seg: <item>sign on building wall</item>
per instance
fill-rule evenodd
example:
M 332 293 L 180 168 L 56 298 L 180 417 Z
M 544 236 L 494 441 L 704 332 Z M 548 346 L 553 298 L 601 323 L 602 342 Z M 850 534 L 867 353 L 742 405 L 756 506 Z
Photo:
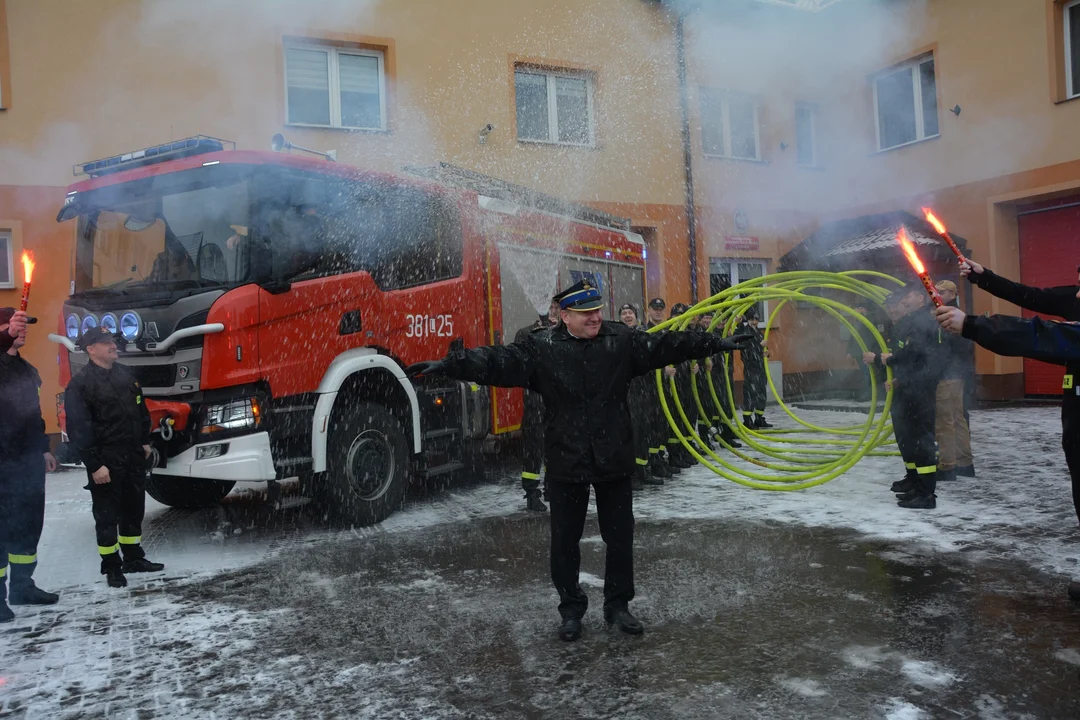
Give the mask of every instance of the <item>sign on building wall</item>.
M 755 236 L 735 236 L 729 235 L 724 237 L 724 247 L 725 251 L 755 251 L 759 250 L 759 239 Z

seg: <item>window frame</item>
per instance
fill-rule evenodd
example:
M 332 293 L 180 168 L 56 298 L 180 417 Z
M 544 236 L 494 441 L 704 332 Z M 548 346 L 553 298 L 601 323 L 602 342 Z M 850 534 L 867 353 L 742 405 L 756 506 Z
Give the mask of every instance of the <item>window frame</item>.
M 17 287 L 14 257 L 14 233 L 5 228 L 0 230 L 0 240 L 6 241 L 6 252 L 0 251 L 0 263 L 7 263 L 9 282 L 4 282 L 0 281 L 0 290 L 9 290 Z
M 941 137 L 940 108 L 939 106 L 938 133 L 929 136 L 925 135 L 925 118 L 922 99 L 922 82 L 919 68 L 928 61 L 934 62 L 935 95 L 937 92 L 937 67 L 935 53 L 929 52 L 918 56 L 902 63 L 892 66 L 873 75 L 871 79 L 873 95 L 875 134 L 877 152 L 884 152 Z M 881 79 L 906 70 L 911 74 L 915 121 L 915 139 L 910 141 L 882 148 L 880 107 L 878 89 L 878 83 Z
M 818 108 L 816 104 L 804 102 L 797 102 L 795 105 L 795 119 L 796 127 L 795 131 L 796 147 L 796 162 L 797 166 L 807 168 L 819 168 L 820 166 L 817 148 L 817 124 Z M 798 129 L 798 118 L 800 110 L 808 112 L 810 123 L 810 147 L 811 161 L 808 163 L 804 163 L 799 160 L 799 155 L 801 147 L 798 141 L 799 134 Z
M 722 90 L 716 88 L 702 87 L 699 90 L 699 111 L 701 122 L 701 128 L 702 150 L 705 157 L 716 158 L 739 161 L 763 163 L 761 148 L 760 102 L 757 97 L 749 94 Z M 751 158 L 732 155 L 732 128 L 730 120 L 731 103 L 733 99 L 744 100 L 752 105 L 753 115 L 755 155 Z M 706 122 L 705 117 L 701 112 L 701 94 L 703 90 L 707 94 L 716 93 L 720 102 L 721 112 L 723 154 L 710 153 L 705 149 L 704 136 Z
M 388 132 L 387 101 L 386 54 L 385 49 L 341 46 L 323 42 L 286 41 L 282 55 L 285 102 L 285 125 L 290 126 L 365 132 Z M 288 50 L 323 50 L 328 53 L 328 82 L 330 125 L 293 121 L 289 116 Z M 341 85 L 339 59 L 340 55 L 375 57 L 378 62 L 378 80 L 380 103 L 380 127 L 347 126 L 342 124 L 340 89 Z
M 1065 100 L 1080 98 L 1080 88 L 1074 93 L 1072 89 L 1075 82 L 1076 75 L 1080 73 L 1080 66 L 1074 68 L 1072 60 L 1071 13 L 1074 9 L 1080 9 L 1080 0 L 1072 0 L 1062 5 L 1062 18 L 1065 76 Z
M 596 147 L 595 118 L 595 80 L 594 73 L 584 70 L 546 68 L 520 63 L 513 66 L 515 135 L 517 142 L 574 147 Z M 524 138 L 520 137 L 520 128 L 517 123 L 518 104 L 516 99 L 518 94 L 516 77 L 518 73 L 544 76 L 546 85 L 548 122 L 548 139 Z M 556 78 L 584 80 L 586 85 L 586 108 L 589 140 L 585 143 L 580 143 L 559 140 Z
M 714 263 L 727 263 L 730 271 L 729 276 L 732 280 L 731 286 L 737 285 L 742 279 L 737 278 L 738 265 L 756 263 L 761 268 L 761 277 L 768 275 L 768 259 L 753 257 L 709 257 L 709 276 L 713 275 L 712 268 Z M 758 302 L 762 305 L 762 313 L 757 326 L 762 330 L 766 327 L 769 316 L 769 300 L 762 300 Z

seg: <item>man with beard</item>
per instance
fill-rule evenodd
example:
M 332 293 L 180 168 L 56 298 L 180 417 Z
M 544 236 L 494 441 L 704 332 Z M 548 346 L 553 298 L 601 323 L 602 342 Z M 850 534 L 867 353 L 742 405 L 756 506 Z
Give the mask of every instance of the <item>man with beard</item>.
M 627 400 L 631 379 L 659 368 L 737 348 L 743 338 L 724 339 L 713 334 L 686 332 L 641 333 L 602 318 L 603 300 L 598 290 L 583 280 L 555 296 L 560 304 L 560 324 L 548 333 L 534 334 L 521 343 L 454 351 L 442 360 L 417 363 L 406 369 L 410 377 L 435 373 L 480 384 L 504 387 L 528 387 L 544 396 L 546 415 L 545 447 L 547 466 L 548 497 L 551 507 L 551 577 L 560 598 L 560 638 L 570 642 L 580 638 L 588 600 L 579 583 L 580 545 L 589 504 L 590 486 L 595 490 L 598 521 L 607 550 L 604 595 L 604 615 L 606 622 L 629 634 L 642 634 L 644 626 L 629 612 L 628 603 L 634 598 L 633 563 L 633 505 L 632 478 L 635 472 L 632 423 Z

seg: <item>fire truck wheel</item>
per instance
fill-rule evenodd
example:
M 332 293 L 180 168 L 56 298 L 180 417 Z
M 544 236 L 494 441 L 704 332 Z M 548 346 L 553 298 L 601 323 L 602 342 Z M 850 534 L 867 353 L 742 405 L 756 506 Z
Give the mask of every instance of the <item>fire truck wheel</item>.
M 221 501 L 234 488 L 235 482 L 229 481 L 199 480 L 151 473 L 146 482 L 146 491 L 154 500 L 171 507 L 193 509 L 211 506 Z
M 371 402 L 359 402 L 335 408 L 328 446 L 328 463 L 326 477 L 317 486 L 322 504 L 340 521 L 360 526 L 379 523 L 400 508 L 404 500 L 408 482 L 407 463 L 409 447 L 405 431 L 399 417 L 386 407 Z

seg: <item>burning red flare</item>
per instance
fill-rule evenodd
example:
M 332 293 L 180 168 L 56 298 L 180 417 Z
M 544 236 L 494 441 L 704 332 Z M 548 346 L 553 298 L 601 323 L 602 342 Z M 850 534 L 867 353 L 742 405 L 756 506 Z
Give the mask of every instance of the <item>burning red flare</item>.
M 943 238 L 960 262 L 966 261 L 965 256 L 952 239 L 945 225 L 933 212 L 930 208 L 923 207 L 922 210 L 927 221 L 932 225 L 939 235 Z
M 21 259 L 24 271 L 24 283 L 20 306 L 20 310 L 25 312 L 27 308 L 33 273 L 35 266 L 32 254 L 24 250 L 21 255 Z
M 909 263 L 919 277 L 936 307 L 941 307 L 944 303 L 916 251 L 914 244 L 910 238 L 905 227 L 901 226 L 897 234 L 897 239 Z

